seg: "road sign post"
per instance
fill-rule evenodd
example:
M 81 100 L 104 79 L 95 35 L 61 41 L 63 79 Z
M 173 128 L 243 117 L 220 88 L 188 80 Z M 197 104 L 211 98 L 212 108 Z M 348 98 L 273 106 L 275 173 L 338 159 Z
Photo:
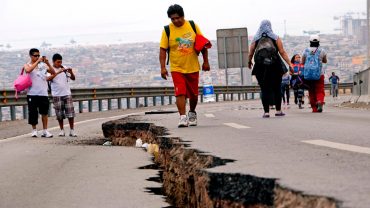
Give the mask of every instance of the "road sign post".
M 226 83 L 227 87 L 229 84 L 228 69 L 233 68 L 240 68 L 241 85 L 251 84 L 251 76 L 247 76 L 248 73 L 243 72 L 248 65 L 248 54 L 249 50 L 248 45 L 248 35 L 247 28 L 234 28 L 232 29 L 221 29 L 217 30 L 217 39 L 218 57 L 219 69 L 225 69 Z

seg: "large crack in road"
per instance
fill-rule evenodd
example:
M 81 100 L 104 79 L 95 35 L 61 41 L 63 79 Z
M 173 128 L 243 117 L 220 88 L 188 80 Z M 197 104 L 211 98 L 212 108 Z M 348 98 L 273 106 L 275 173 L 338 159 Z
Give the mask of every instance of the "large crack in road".
M 163 184 L 161 190 L 148 187 L 149 191 L 165 195 L 169 203 L 176 207 L 206 208 L 217 207 L 263 208 L 268 207 L 286 208 L 293 207 L 314 207 L 331 208 L 340 207 L 341 203 L 337 200 L 328 197 L 307 195 L 299 191 L 292 190 L 280 185 L 277 179 L 271 178 L 263 178 L 251 175 L 218 173 L 208 172 L 207 169 L 227 164 L 235 160 L 224 159 L 201 152 L 190 148 L 188 144 L 179 138 L 168 137 L 168 133 L 166 129 L 151 123 L 141 122 L 134 117 L 128 117 L 121 119 L 107 122 L 102 125 L 104 136 L 111 141 L 113 145 L 128 146 L 134 146 L 137 139 L 139 138 L 145 143 L 158 145 L 158 150 L 153 152 L 153 160 L 154 164 L 147 167 L 142 167 L 142 169 L 151 168 L 158 169 L 160 173 L 158 177 L 149 178 L 148 180 L 159 182 Z

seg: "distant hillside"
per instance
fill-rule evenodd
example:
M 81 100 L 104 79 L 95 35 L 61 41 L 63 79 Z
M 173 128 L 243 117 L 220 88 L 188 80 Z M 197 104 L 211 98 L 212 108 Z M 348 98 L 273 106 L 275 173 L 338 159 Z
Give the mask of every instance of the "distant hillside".
M 159 72 L 159 63 L 158 58 L 159 44 L 152 42 L 147 42 L 143 43 L 137 43 L 110 45 L 82 46 L 78 46 L 59 48 L 48 48 L 40 51 L 45 54 L 50 58 L 55 53 L 59 53 L 63 55 L 64 65 L 69 66 L 75 69 L 77 73 L 77 81 L 72 83 L 72 87 L 110 87 L 114 86 L 118 87 L 133 86 L 161 86 L 172 85 L 172 82 L 161 80 Z M 334 70 L 341 77 L 344 82 L 351 81 L 352 73 L 365 69 L 364 55 L 366 54 L 366 46 L 358 44 L 355 39 L 350 39 L 337 35 L 322 35 L 321 38 L 322 47 L 328 51 L 328 58 L 329 62 L 325 67 L 328 73 Z M 21 51 L 8 51 L 4 50 L 0 52 L 0 77 L 3 78 L 0 84 L 0 88 L 11 88 L 14 80 L 22 67 L 29 59 L 27 50 Z M 296 53 L 301 53 L 304 48 L 308 46 L 308 37 L 304 36 L 294 36 L 283 38 L 284 46 L 290 56 Z M 225 84 L 224 70 L 219 70 L 217 63 L 217 45 L 214 41 L 213 46 L 209 53 L 209 56 L 214 84 L 219 85 Z M 230 83 L 239 83 L 239 69 L 229 71 L 234 75 L 230 77 Z

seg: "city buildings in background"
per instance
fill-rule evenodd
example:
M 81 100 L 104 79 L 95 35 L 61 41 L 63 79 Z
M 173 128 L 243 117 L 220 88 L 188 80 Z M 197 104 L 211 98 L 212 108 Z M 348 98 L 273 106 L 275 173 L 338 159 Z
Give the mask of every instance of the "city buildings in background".
M 163 80 L 160 75 L 158 56 L 159 48 L 159 43 L 154 42 L 132 43 L 98 44 L 100 45 L 85 45 L 79 44 L 78 40 L 73 39 L 69 39 L 67 45 L 59 47 L 53 46 L 52 42 L 40 41 L 40 47 L 41 53 L 51 58 L 54 53 L 59 53 L 63 55 L 64 60 L 64 65 L 74 68 L 77 76 L 77 81 L 70 84 L 75 88 L 96 87 L 120 87 L 143 86 L 172 86 L 171 79 L 167 81 Z M 333 71 L 340 76 L 342 82 L 351 82 L 354 73 L 366 69 L 367 63 L 366 55 L 367 53 L 367 46 L 360 41 L 361 36 L 357 35 L 359 25 L 357 20 L 348 23 L 351 19 L 345 19 L 347 28 L 343 29 L 343 34 L 321 34 L 321 45 L 328 53 L 328 64 L 324 65 L 327 77 Z M 29 60 L 28 49 L 21 50 L 8 48 L 6 46 L 0 49 L 0 75 L 3 79 L 0 83 L 0 88 L 5 89 L 11 89 L 13 82 L 19 73 L 24 63 Z M 290 56 L 301 53 L 309 44 L 309 36 L 294 36 L 284 35 L 283 41 L 285 48 Z M 209 50 L 209 58 L 212 70 L 212 76 L 214 85 L 225 85 L 225 71 L 217 68 L 217 44 L 213 42 L 213 48 Z M 229 85 L 240 85 L 240 69 L 228 69 L 229 79 Z M 246 73 L 251 73 L 249 69 L 245 68 Z
M 355 38 L 358 42 L 360 44 L 367 44 L 367 20 L 366 13 L 358 13 L 350 12 L 340 16 L 335 16 L 334 19 L 339 21 L 339 23 L 340 27 L 335 30 L 340 31 L 340 34 L 346 37 L 351 37 Z

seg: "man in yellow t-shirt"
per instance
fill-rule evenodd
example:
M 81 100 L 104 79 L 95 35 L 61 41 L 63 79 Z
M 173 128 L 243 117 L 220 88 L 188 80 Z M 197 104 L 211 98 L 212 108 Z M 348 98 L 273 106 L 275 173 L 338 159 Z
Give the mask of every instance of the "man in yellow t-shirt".
M 167 49 L 169 49 L 170 67 L 172 77 L 175 89 L 176 102 L 180 117 L 178 127 L 197 126 L 197 115 L 195 110 L 198 102 L 198 89 L 200 65 L 198 59 L 198 55 L 194 49 L 195 36 L 202 33 L 197 25 L 195 25 L 195 31 L 194 31 L 189 21 L 185 20 L 183 8 L 179 5 L 175 4 L 170 6 L 168 9 L 167 14 L 171 21 L 169 28 L 170 34 L 167 38 L 167 33 L 163 29 L 160 45 L 160 54 L 159 59 L 161 67 L 161 75 L 163 79 L 167 79 L 168 73 L 165 65 L 166 63 L 166 55 Z M 210 70 L 208 59 L 208 52 L 206 48 L 202 50 L 203 61 L 202 70 L 206 71 Z M 189 98 L 190 108 L 188 115 L 186 115 L 186 98 Z

